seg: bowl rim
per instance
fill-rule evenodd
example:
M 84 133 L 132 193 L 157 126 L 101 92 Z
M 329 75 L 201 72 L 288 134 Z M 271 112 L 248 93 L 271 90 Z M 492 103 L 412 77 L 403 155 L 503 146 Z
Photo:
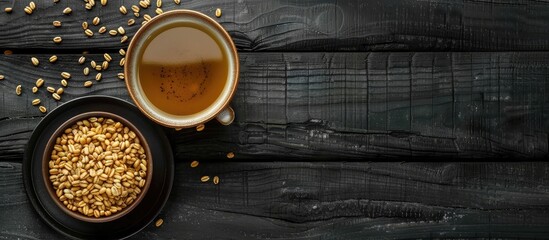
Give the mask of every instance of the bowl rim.
M 150 148 L 142 133 L 127 119 L 117 114 L 104 111 L 91 111 L 78 114 L 72 117 L 59 126 L 48 140 L 43 153 L 42 160 L 42 167 L 43 183 L 49 195 L 61 210 L 68 215 L 79 220 L 92 223 L 103 223 L 116 220 L 122 217 L 137 207 L 146 194 L 151 184 L 153 173 L 153 162 Z M 89 118 L 90 117 L 107 117 L 120 122 L 134 132 L 139 139 L 141 145 L 145 149 L 145 153 L 147 156 L 147 173 L 146 182 L 136 200 L 128 206 L 120 211 L 109 216 L 103 216 L 98 218 L 86 216 L 79 212 L 69 210 L 58 198 L 49 177 L 49 166 L 50 156 L 54 146 L 55 140 L 66 128 L 76 124 L 76 122 Z

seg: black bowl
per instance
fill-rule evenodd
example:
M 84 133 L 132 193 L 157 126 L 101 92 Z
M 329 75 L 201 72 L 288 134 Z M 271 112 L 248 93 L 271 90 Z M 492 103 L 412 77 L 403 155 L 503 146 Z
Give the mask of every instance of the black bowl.
M 166 202 L 173 183 L 174 169 L 173 154 L 168 140 L 161 127 L 153 123 L 147 118 L 133 105 L 121 99 L 105 96 L 89 96 L 72 100 L 58 107 L 49 113 L 38 125 L 33 132 L 26 149 L 23 164 L 23 174 L 26 191 L 33 206 L 42 219 L 49 225 L 66 236 L 77 239 L 119 239 L 128 237 L 140 231 L 154 220 Z M 59 127 L 75 116 L 88 112 L 106 112 L 122 116 L 139 130 L 148 143 L 154 169 L 150 183 L 150 187 L 139 203 L 129 212 L 120 217 L 107 222 L 93 222 L 85 221 L 75 218 L 59 207 L 55 199 L 51 197 L 45 184 L 52 184 L 44 180 L 43 162 L 48 160 L 43 158 L 47 143 Z

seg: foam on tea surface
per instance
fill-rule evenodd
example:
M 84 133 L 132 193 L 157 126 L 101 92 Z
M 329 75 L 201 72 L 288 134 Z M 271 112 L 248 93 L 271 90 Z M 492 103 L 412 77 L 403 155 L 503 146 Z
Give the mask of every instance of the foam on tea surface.
M 165 26 L 154 35 L 149 36 L 144 45 L 145 49 L 141 57 L 138 69 L 139 82 L 147 98 L 158 108 L 167 113 L 175 115 L 188 115 L 197 113 L 211 105 L 221 93 L 225 85 L 229 70 L 227 57 L 219 43 L 207 29 L 193 23 L 180 23 Z

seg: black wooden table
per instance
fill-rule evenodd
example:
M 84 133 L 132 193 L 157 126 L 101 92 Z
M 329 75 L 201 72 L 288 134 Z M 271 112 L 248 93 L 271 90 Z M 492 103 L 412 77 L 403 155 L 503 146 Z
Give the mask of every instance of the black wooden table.
M 465 238 L 549 238 L 549 165 L 546 161 L 549 153 L 549 3 L 542 1 L 473 0 L 467 1 L 354 0 L 338 1 L 184 0 L 178 6 L 171 0 L 164 0 L 162 10 L 193 9 L 213 17 L 228 30 L 239 50 L 241 69 L 239 86 L 232 104 L 237 116 L 233 125 L 223 126 L 211 121 L 203 132 L 167 130 L 176 158 L 176 176 L 171 196 L 159 217 L 165 220 L 161 227 L 150 226 L 136 235 L 135 239 L 266 239 Z M 30 16 L 23 11 L 30 1 L 0 0 L 0 8 L 13 7 L 12 13 L 0 12 L 0 55 L 0 129 L 0 239 L 58 239 L 63 237 L 41 221 L 30 205 L 23 186 L 21 165 L 24 148 L 33 129 L 44 116 L 31 102 L 36 97 L 50 111 L 64 102 L 80 96 L 102 94 L 130 100 L 124 82 L 115 77 L 124 69 L 118 65 L 120 48 L 126 48 L 128 43 L 120 44 L 120 37 L 96 32 L 101 25 L 110 30 L 123 26 L 130 38 L 141 25 L 145 12 L 154 17 L 155 6 L 140 10 L 140 18 L 133 17 L 130 7 L 139 1 L 110 0 L 105 7 L 98 2 L 91 10 L 86 10 L 82 1 L 35 0 L 36 8 Z M 82 84 L 96 75 L 84 76 L 77 60 L 84 54 L 88 60 L 102 61 L 104 52 L 114 57 L 111 66 L 102 72 L 103 80 L 86 89 Z M 37 78 L 44 78 L 47 86 L 60 87 L 61 71 L 71 72 L 72 77 L 60 101 L 56 101 L 42 87 L 36 95 L 30 91 Z M 220 176 L 220 185 L 199 182 L 202 175 Z M 80 25 L 85 20 L 95 35 L 88 38 Z M 199 168 L 189 168 L 190 160 L 200 160 Z M 98 27 L 90 24 L 95 15 L 102 19 Z M 123 4 L 130 12 L 123 16 L 118 10 Z M 66 6 L 73 8 L 71 15 L 62 15 Z M 14 93 L 19 83 L 23 89 L 21 97 Z M 47 62 L 51 55 L 58 55 L 57 63 Z M 40 65 L 32 66 L 31 57 L 39 58 Z M 137 19 L 135 26 L 126 25 L 129 18 Z M 63 23 L 58 29 L 51 24 L 56 19 Z M 62 43 L 54 44 L 52 38 L 62 36 Z M 216 8 L 222 9 L 222 17 L 215 18 Z M 230 151 L 236 155 L 231 159 L 225 157 Z

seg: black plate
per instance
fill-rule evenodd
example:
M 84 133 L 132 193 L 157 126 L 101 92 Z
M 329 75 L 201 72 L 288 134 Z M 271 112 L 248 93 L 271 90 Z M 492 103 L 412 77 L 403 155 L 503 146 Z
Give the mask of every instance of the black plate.
M 133 105 L 121 99 L 105 96 L 89 96 L 72 100 L 58 107 L 47 115 L 38 125 L 33 132 L 26 149 L 23 164 L 23 174 L 26 191 L 34 208 L 46 223 L 64 235 L 77 239 L 118 239 L 128 237 L 140 231 L 154 220 L 166 202 L 171 190 L 174 174 L 174 167 L 173 154 L 168 140 L 162 128 L 150 121 Z M 110 112 L 125 118 L 133 124 L 140 130 L 150 147 L 154 169 L 150 187 L 142 201 L 130 212 L 118 219 L 104 223 L 93 223 L 81 221 L 71 217 L 59 208 L 48 194 L 44 184 L 41 166 L 42 156 L 49 138 L 58 127 L 73 116 L 90 111 L 101 111 Z

